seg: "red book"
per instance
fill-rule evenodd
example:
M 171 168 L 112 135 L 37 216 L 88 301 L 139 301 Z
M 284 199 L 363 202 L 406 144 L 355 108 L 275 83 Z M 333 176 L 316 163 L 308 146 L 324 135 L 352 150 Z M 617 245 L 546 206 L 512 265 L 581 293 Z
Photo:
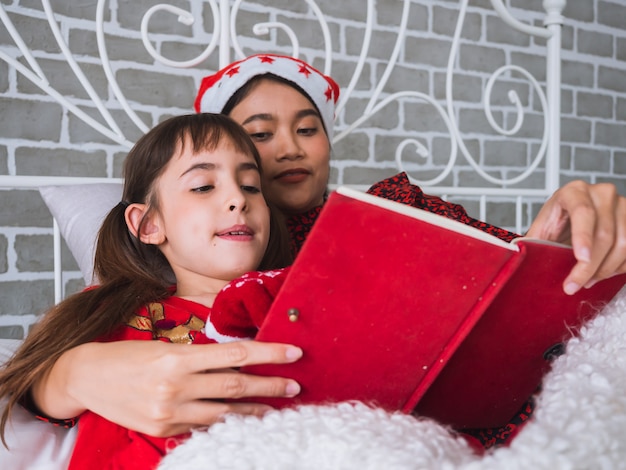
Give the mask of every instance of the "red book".
M 295 364 L 246 366 L 244 372 L 293 378 L 303 386 L 297 398 L 264 398 L 259 400 L 280 408 L 301 403 L 324 403 L 357 399 L 390 410 L 414 412 L 460 428 L 491 427 L 506 424 L 538 387 L 554 356 L 563 352 L 563 343 L 615 296 L 626 281 L 626 275 L 610 278 L 572 296 L 565 295 L 561 285 L 575 262 L 570 246 L 523 238 L 508 243 L 464 224 L 421 210 L 342 187 L 331 194 L 259 332 L 257 340 L 296 344 L 304 349 L 303 358 Z

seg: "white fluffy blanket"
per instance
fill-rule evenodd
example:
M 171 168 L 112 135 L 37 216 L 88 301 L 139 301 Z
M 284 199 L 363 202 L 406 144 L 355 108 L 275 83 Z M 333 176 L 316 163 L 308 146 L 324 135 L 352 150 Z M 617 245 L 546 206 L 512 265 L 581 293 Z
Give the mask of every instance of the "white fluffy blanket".
M 431 420 L 419 420 L 405 415 L 391 414 L 350 403 L 322 407 L 306 406 L 299 409 L 272 412 L 261 418 L 231 416 L 205 431 L 196 431 L 189 441 L 176 448 L 163 460 L 160 470 L 233 469 L 450 469 L 611 469 L 626 468 L 626 290 L 622 290 L 613 302 L 583 329 L 580 337 L 569 340 L 566 354 L 558 358 L 546 378 L 532 419 L 508 446 L 493 450 L 482 456 L 476 455 L 464 441 L 456 438 L 442 426 Z

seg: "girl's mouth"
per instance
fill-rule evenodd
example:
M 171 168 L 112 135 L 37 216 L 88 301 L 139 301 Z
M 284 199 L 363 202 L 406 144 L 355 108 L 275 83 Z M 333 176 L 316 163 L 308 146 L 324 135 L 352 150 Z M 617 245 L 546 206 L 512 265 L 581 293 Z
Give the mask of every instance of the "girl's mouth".
M 231 240 L 244 241 L 252 239 L 255 232 L 246 225 L 236 225 L 223 230 L 217 233 L 217 236 L 223 239 Z

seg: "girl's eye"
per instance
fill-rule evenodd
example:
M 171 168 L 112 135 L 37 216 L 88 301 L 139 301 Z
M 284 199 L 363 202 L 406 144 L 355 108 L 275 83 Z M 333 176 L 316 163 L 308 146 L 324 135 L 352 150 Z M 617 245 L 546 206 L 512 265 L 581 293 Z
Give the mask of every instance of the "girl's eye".
M 259 187 L 253 186 L 243 185 L 241 187 L 243 191 L 253 194 L 257 194 L 261 192 L 261 190 Z
M 215 187 L 212 185 L 205 185 L 203 186 L 197 187 L 192 189 L 192 192 L 195 192 L 202 193 L 211 191 Z

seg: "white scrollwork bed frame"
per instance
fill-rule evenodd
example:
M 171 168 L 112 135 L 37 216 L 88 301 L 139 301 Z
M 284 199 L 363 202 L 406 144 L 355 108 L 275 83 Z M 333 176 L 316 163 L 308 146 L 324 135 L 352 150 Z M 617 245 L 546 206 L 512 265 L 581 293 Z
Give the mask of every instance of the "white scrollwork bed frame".
M 120 37 L 146 46 L 150 59 L 137 68 L 185 80 L 191 95 L 202 77 L 240 55 L 264 51 L 298 55 L 339 80 L 341 91 L 334 146 L 332 183 L 363 186 L 404 167 L 424 191 L 460 201 L 477 217 L 489 220 L 493 202 L 509 201 L 516 215 L 508 228 L 522 232 L 537 205 L 560 185 L 560 176 L 571 177 L 561 166 L 561 34 L 565 0 L 490 0 L 500 19 L 533 40 L 516 42 L 511 48 L 524 55 L 529 43 L 545 64 L 539 74 L 508 59 L 504 65 L 468 75 L 485 84 L 482 100 L 456 100 L 463 51 L 483 37 L 462 28 L 469 15 L 487 22 L 487 0 L 440 1 L 436 0 L 273 0 L 280 8 L 250 0 L 175 0 L 178 7 L 156 4 L 159 0 L 98 0 L 96 8 L 87 3 L 52 1 L 57 10 L 71 5 L 94 13 L 93 18 L 54 12 L 50 0 L 42 0 L 42 8 L 32 7 L 32 0 L 1 0 L 0 11 L 0 119 L 14 130 L 3 106 L 28 99 L 61 104 L 64 131 L 75 116 L 85 124 L 75 129 L 88 137 L 61 144 L 8 132 L 0 124 L 0 167 L 7 166 L 0 178 L 0 248 L 9 252 L 5 261 L 0 250 L 0 285 L 41 279 L 56 283 L 55 300 L 62 298 L 65 281 L 81 278 L 77 272 L 62 271 L 60 228 L 7 223 L 7 212 L 24 210 L 13 195 L 33 197 L 41 186 L 118 182 L 115 162 L 148 127 L 169 114 L 191 112 L 191 103 L 144 102 L 118 85 L 120 66 L 134 68 L 124 53 L 108 59 Z M 306 407 L 299 412 L 271 413 L 264 418 L 230 416 L 177 448 L 162 469 L 253 468 L 456 468 L 464 470 L 514 468 L 624 469 L 626 460 L 626 355 L 626 292 L 620 296 L 582 330 L 581 337 L 568 341 L 566 354 L 556 359 L 537 399 L 537 410 L 510 445 L 480 457 L 436 422 L 340 404 L 336 407 Z M 8 436 L 13 451 L 0 447 L 0 468 L 66 468 L 76 430 L 65 430 L 37 421 L 19 408 Z M 33 174 L 17 164 L 16 149 L 22 146 L 29 150 L 106 150 L 106 175 L 60 176 Z M 502 171 L 492 160 L 486 161 L 475 129 L 466 129 L 460 116 L 469 101 L 473 112 L 482 104 L 493 135 L 505 142 L 528 142 L 528 158 L 522 163 Z M 17 236 L 54 234 L 54 272 L 24 272 L 17 269 Z M 411 48 L 423 39 L 432 39 L 426 47 L 451 46 L 448 59 L 435 59 L 426 90 L 417 85 L 419 73 L 425 72 L 406 60 Z M 437 10 L 456 15 L 451 27 L 438 28 L 434 39 L 419 31 L 423 24 L 415 14 Z M 74 93 L 48 71 L 51 60 L 64 57 L 84 90 Z M 617 1 L 577 3 L 597 13 L 604 7 L 604 24 L 616 30 L 620 27 L 610 14 L 626 10 Z M 79 52 L 70 50 L 66 20 L 93 34 L 97 55 L 87 55 L 89 35 L 79 35 Z M 439 120 L 436 130 L 413 130 L 417 103 L 424 104 Z M 0 327 L 31 324 L 37 315 L 13 315 L 4 308 L 11 303 L 0 295 Z M 142 9 L 140 26 L 133 33 L 120 16 L 121 6 Z M 56 52 L 31 49 L 45 28 Z M 9 357 L 19 341 L 0 339 L 0 362 Z M 22 113 L 24 134 L 36 135 L 44 130 L 28 128 L 38 117 Z M 313 19 L 320 24 L 305 42 L 300 36 Z M 398 125 L 388 126 L 389 109 L 398 104 Z M 335 21 L 344 5 L 352 5 L 354 15 Z M 194 59 L 171 62 L 181 47 Z M 38 21 L 33 33 L 17 20 L 26 18 Z M 458 170 L 474 172 L 466 181 L 457 177 Z M 397 76 L 408 73 L 410 78 L 400 84 L 417 86 L 398 86 Z M 533 99 L 519 92 L 527 82 Z M 379 156 L 393 142 L 391 158 Z M 534 121 L 532 136 L 524 129 L 528 121 Z M 598 60 L 605 66 L 619 55 Z M 110 29 L 123 23 L 118 32 Z
M 461 0 L 445 76 L 445 99 L 434 97 L 432 93 L 414 90 L 387 92 L 386 86 L 396 70 L 409 30 L 411 0 L 403 0 L 401 15 L 396 26 L 394 46 L 388 60 L 371 62 L 372 34 L 377 13 L 375 0 L 363 2 L 364 12 L 362 45 L 358 54 L 352 58 L 353 69 L 350 79 L 342 84 L 337 113 L 337 130 L 334 140 L 335 147 L 359 132 L 367 136 L 370 131 L 364 125 L 391 103 L 406 100 L 426 103 L 440 116 L 449 137 L 447 163 L 431 169 L 432 179 L 420 179 L 418 173 L 432 154 L 432 136 L 398 134 L 401 141 L 395 151 L 397 170 L 407 170 L 414 182 L 423 187 L 426 192 L 450 198 L 458 197 L 477 202 L 478 218 L 487 218 L 487 200 L 511 200 L 516 210 L 515 222 L 510 228 L 519 232 L 524 230 L 534 203 L 543 200 L 559 186 L 561 32 L 565 0 L 544 0 L 544 26 L 537 26 L 517 20 L 509 11 L 502 0 L 491 0 L 494 9 L 505 23 L 523 33 L 546 41 L 546 79 L 543 85 L 527 69 L 509 63 L 495 70 L 487 82 L 483 103 L 488 122 L 499 135 L 506 137 L 517 134 L 524 122 L 525 110 L 521 97 L 512 89 L 508 96 L 513 109 L 508 126 L 497 122 L 491 104 L 491 95 L 497 80 L 516 73 L 531 84 L 530 92 L 536 95 L 543 118 L 543 130 L 536 140 L 536 153 L 528 167 L 509 178 L 485 169 L 480 158 L 469 150 L 458 122 L 458 112 L 453 101 L 455 69 L 459 60 L 459 50 L 468 1 Z M 107 84 L 114 98 L 103 99 L 96 90 L 69 48 L 67 39 L 49 1 L 43 0 L 43 14 L 59 48 L 88 97 L 90 110 L 85 110 L 85 99 L 64 95 L 54 88 L 38 58 L 32 53 L 9 16 L 23 7 L 12 4 L 0 5 L 0 19 L 15 43 L 13 47 L 0 49 L 0 59 L 87 125 L 124 150 L 130 148 L 137 131 L 122 127 L 121 123 L 131 121 L 142 134 L 151 126 L 137 110 L 137 104 L 127 97 L 118 83 L 107 49 L 107 0 L 98 0 L 95 22 L 98 49 Z M 167 58 L 160 49 L 171 36 L 149 32 L 155 15 L 173 15 L 195 33 L 194 23 L 201 14 L 198 2 L 191 2 L 189 11 L 171 5 L 159 4 L 146 9 L 140 28 L 140 39 L 160 69 L 186 70 L 195 81 L 209 72 L 205 64 L 217 55 L 218 61 L 213 63 L 213 70 L 257 48 L 267 48 L 265 42 L 257 45 L 247 35 L 245 45 L 240 44 L 239 16 L 243 0 L 209 0 L 201 4 L 209 7 L 214 23 L 209 42 L 198 56 L 189 60 L 176 61 Z M 4 190 L 36 188 L 46 185 L 62 185 L 89 182 L 120 182 L 111 174 L 108 178 L 17 175 L 9 157 L 9 175 L 0 175 L 0 188 Z M 322 64 L 319 68 L 332 76 L 336 52 L 326 17 L 315 0 L 302 0 L 306 7 L 302 16 L 318 19 L 324 46 L 311 55 Z M 275 15 L 276 20 L 254 24 L 253 35 L 273 37 L 276 44 L 277 31 L 288 38 L 288 45 L 279 42 L 279 51 L 301 57 L 301 47 L 294 29 Z M 56 222 L 53 229 L 55 257 L 54 272 L 56 301 L 63 297 L 63 274 L 60 261 L 61 239 Z M 452 171 L 461 164 L 472 168 L 482 181 L 477 185 L 448 185 Z M 357 86 L 367 67 L 383 67 L 379 79 L 370 91 L 365 92 Z M 337 169 L 336 184 L 349 183 L 347 164 L 339 160 L 333 163 Z M 351 121 L 345 110 L 352 100 L 361 100 L 364 108 Z M 523 184 L 538 168 L 544 176 L 540 185 L 534 180 L 528 187 Z M 164 109 L 152 113 L 157 118 L 177 110 Z M 404 161 L 412 148 L 419 161 Z M 374 145 L 370 143 L 368 160 L 374 160 Z M 121 120 L 120 109 L 126 116 Z

